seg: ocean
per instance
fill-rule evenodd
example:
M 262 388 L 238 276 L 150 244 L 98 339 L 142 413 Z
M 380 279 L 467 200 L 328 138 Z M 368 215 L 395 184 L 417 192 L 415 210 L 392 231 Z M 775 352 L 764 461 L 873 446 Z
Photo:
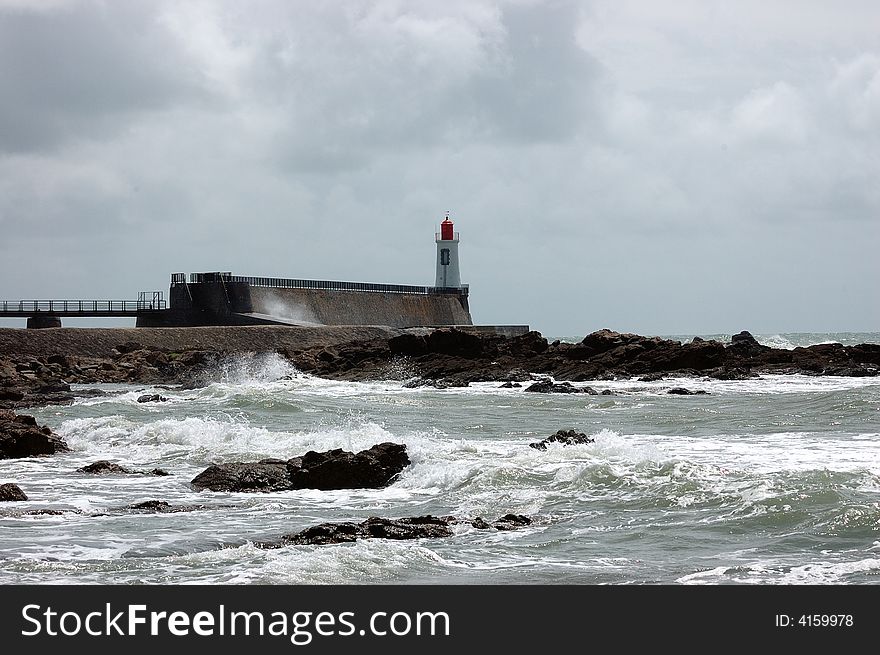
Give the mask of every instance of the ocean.
M 30 498 L 25 502 L 0 504 L 0 584 L 576 584 L 581 585 L 880 584 L 880 379 L 768 375 L 743 382 L 688 378 L 641 382 L 635 379 L 582 383 L 614 395 L 530 394 L 484 382 L 465 388 L 405 388 L 403 382 L 414 373 L 403 361 L 386 381 L 363 383 L 331 381 L 301 374 L 277 354 L 230 357 L 216 372 L 216 382 L 199 389 L 97 384 L 108 396 L 78 399 L 73 405 L 23 409 L 64 437 L 72 451 L 51 457 L 0 461 L 0 482 L 16 482 Z M 360 450 L 386 440 L 406 444 L 412 463 L 393 485 L 380 490 L 302 491 L 262 494 L 195 492 L 188 483 L 211 463 L 293 457 L 311 450 Z M 452 538 L 411 541 L 364 540 L 349 544 L 261 549 L 253 545 L 323 522 L 431 514 L 492 520 L 506 513 L 527 514 L 533 524 L 514 531 L 477 530 L 466 522 L 455 525 Z M 880 343 L 880 333 L 759 335 L 757 340 L 779 348 L 825 342 Z M 170 476 L 82 474 L 76 468 L 106 458 L 133 469 L 164 468 Z M 594 443 L 537 450 L 527 446 L 562 429 L 574 429 L 594 437 Z M 131 513 L 124 507 L 151 499 L 203 508 L 177 513 Z M 161 393 L 168 402 L 142 404 L 136 399 L 144 393 Z M 708 392 L 704 395 L 668 395 L 672 386 Z M 61 510 L 60 514 L 25 514 L 31 510 Z

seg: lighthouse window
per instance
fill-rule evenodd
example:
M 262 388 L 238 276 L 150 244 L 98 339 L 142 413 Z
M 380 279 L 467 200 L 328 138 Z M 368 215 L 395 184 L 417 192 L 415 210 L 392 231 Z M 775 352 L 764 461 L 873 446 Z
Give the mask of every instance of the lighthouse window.
M 445 266 L 450 264 L 450 250 L 445 248 L 440 250 L 440 263 Z

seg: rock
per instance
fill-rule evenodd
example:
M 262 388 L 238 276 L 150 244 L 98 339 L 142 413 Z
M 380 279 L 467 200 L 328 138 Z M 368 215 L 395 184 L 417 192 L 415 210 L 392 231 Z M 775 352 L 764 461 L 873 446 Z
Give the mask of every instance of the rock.
M 763 346 L 747 331 L 743 331 L 731 337 L 731 342 L 727 349 L 732 356 L 749 358 L 762 355 L 772 350 L 769 346 Z
M 127 354 L 145 348 L 142 344 L 134 341 L 125 342 L 116 346 L 115 350 L 121 355 Z
M 28 499 L 26 495 L 17 484 L 10 483 L 6 483 L 4 484 L 0 484 L 0 502 L 17 501 L 27 501 Z
M 591 387 L 585 387 L 581 388 L 575 387 L 569 382 L 555 383 L 551 380 L 541 380 L 524 389 L 525 392 L 540 393 L 586 393 L 590 395 L 597 395 L 597 392 Z
M 230 463 L 211 466 L 191 481 L 196 490 L 206 489 L 213 491 L 257 491 L 268 492 L 310 488 L 324 490 L 355 488 L 379 488 L 387 486 L 410 463 L 405 445 L 386 442 L 356 453 L 349 452 L 338 449 L 322 452 L 309 451 L 305 455 L 287 460 L 264 460 L 254 463 Z
M 726 367 L 722 368 L 714 369 L 706 372 L 707 377 L 720 380 L 743 380 L 756 378 L 760 376 L 751 370 L 737 367 Z
M 14 402 L 23 400 L 26 394 L 24 390 L 16 387 L 5 387 L 0 389 L 0 401 L 10 401 Z
M 284 535 L 275 547 L 290 545 L 321 545 L 352 542 L 358 539 L 380 538 L 398 540 L 448 537 L 453 534 L 447 519 L 429 516 L 394 519 L 371 517 L 360 523 L 347 522 L 339 523 L 323 523 L 306 529 L 298 533 Z
M 174 513 L 195 511 L 206 509 L 205 505 L 172 505 L 165 501 L 151 500 L 126 506 L 123 511 L 134 513 Z
M 501 388 L 507 388 L 505 389 L 514 388 L 521 388 L 522 386 L 523 385 L 518 382 L 508 381 L 498 387 Z
M 608 396 L 612 395 L 616 395 L 615 392 L 610 389 L 605 389 L 599 394 Z
M 46 426 L 38 426 L 34 417 L 26 415 L 15 415 L 11 410 L 0 410 L 0 459 L 20 458 L 49 455 L 70 450 L 62 438 L 55 434 Z
M 750 332 L 746 331 L 743 331 L 737 334 L 736 334 L 731 337 L 731 344 L 745 343 L 749 344 L 760 345 Z
M 483 351 L 484 339 L 477 335 L 459 330 L 442 328 L 434 330 L 427 335 L 426 342 L 428 352 L 436 354 L 450 355 L 467 358 L 473 358 L 479 356 Z
M 403 356 L 417 356 L 426 354 L 428 350 L 427 342 L 424 336 L 409 334 L 404 334 L 389 339 L 388 344 L 389 349 L 392 355 Z
M 499 530 L 506 531 L 513 530 L 520 527 L 531 524 L 531 520 L 527 516 L 512 514 L 507 514 L 493 522 L 493 527 Z
M 116 463 L 106 460 L 100 460 L 82 467 L 76 470 L 75 472 L 101 475 L 104 474 L 133 474 L 138 472 L 128 469 Z
M 294 464 L 295 460 L 288 461 L 292 489 L 311 488 L 325 490 L 351 488 L 379 488 L 387 486 L 410 462 L 405 445 L 386 442 L 355 454 L 338 449 L 320 453 L 312 451 L 307 452 L 300 460 L 298 466 Z
M 87 398 L 101 397 L 105 397 L 111 395 L 107 392 L 103 390 L 97 389 L 81 389 L 73 392 L 76 397 Z
M 429 379 L 416 378 L 408 381 L 403 384 L 403 388 L 417 388 L 430 386 L 439 389 L 444 389 L 469 386 L 469 381 L 459 377 L 450 377 L 452 378 Z
M 530 443 L 529 446 L 539 450 L 546 450 L 549 443 L 561 443 L 565 446 L 569 445 L 594 443 L 596 440 L 582 433 L 579 433 L 573 430 L 560 430 L 549 437 L 537 442 Z
M 675 387 L 677 388 L 672 388 L 667 391 L 667 394 L 678 395 L 706 395 L 709 393 L 704 390 L 700 390 L 692 391 L 688 389 L 680 387 Z
M 285 535 L 277 542 L 263 542 L 255 545 L 264 548 L 276 548 L 292 545 L 323 545 L 354 542 L 359 539 L 379 538 L 397 540 L 405 540 L 429 538 L 446 538 L 454 535 L 450 525 L 460 522 L 453 517 L 438 517 L 427 515 L 423 516 L 394 519 L 371 517 L 361 522 L 322 523 L 305 529 L 299 532 Z M 479 516 L 471 521 L 471 525 L 479 529 L 512 530 L 531 523 L 529 518 L 521 515 L 507 514 L 494 522 L 491 526 Z
M 136 402 L 140 403 L 163 402 L 169 401 L 169 399 L 159 394 L 145 394 L 138 397 Z
M 283 491 L 291 489 L 290 476 L 286 460 L 266 459 L 255 463 L 246 463 L 236 462 L 211 466 L 194 478 L 191 482 L 192 486 L 197 490 L 207 489 L 213 491 L 251 492 L 266 492 Z
M 149 471 L 142 471 L 130 469 L 108 460 L 99 460 L 91 464 L 81 467 L 75 472 L 100 475 L 105 474 L 151 475 L 160 476 L 166 476 L 170 474 L 162 469 L 156 468 Z

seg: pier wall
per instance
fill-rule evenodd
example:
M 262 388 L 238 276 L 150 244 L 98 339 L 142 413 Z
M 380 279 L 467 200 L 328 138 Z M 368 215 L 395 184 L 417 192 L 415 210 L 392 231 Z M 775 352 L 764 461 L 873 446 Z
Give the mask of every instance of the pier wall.
M 311 326 L 320 325 L 333 326 L 376 325 L 400 328 L 437 326 L 472 325 L 467 295 L 456 293 L 412 293 L 325 289 L 285 288 L 251 285 L 245 281 L 172 284 L 170 292 L 170 309 L 152 316 L 139 316 L 137 327 L 183 327 L 190 326 L 280 324 Z
M 250 287 L 250 294 L 253 312 L 286 318 L 291 320 L 326 325 L 386 325 L 399 328 L 423 326 L 472 325 L 466 297 L 457 295 L 420 295 L 416 294 L 304 289 L 277 289 L 262 287 Z

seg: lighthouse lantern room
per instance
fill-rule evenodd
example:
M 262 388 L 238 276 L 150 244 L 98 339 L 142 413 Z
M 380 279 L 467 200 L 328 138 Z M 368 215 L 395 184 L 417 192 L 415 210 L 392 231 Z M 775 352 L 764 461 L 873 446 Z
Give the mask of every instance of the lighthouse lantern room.
M 461 288 L 458 253 L 459 239 L 459 234 L 454 231 L 454 225 L 447 214 L 445 219 L 440 226 L 440 232 L 435 235 L 437 247 L 436 287 L 447 288 Z

